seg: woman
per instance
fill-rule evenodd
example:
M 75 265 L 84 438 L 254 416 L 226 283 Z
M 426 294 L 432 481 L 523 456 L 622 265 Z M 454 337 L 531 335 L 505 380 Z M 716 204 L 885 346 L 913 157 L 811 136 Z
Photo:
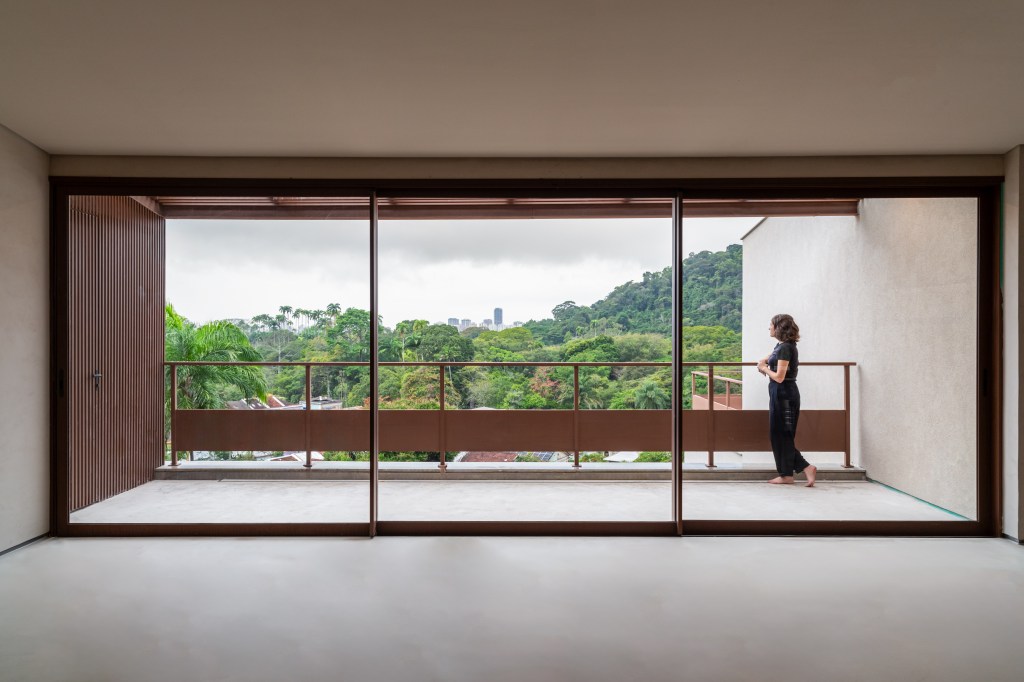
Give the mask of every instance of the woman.
M 796 381 L 799 363 L 797 345 L 799 338 L 799 329 L 792 316 L 784 313 L 772 317 L 768 333 L 779 342 L 770 355 L 760 360 L 758 364 L 758 371 L 769 378 L 769 410 L 770 438 L 776 465 L 779 476 L 770 480 L 771 484 L 794 484 L 794 473 L 806 472 L 806 487 L 815 485 L 817 468 L 806 461 L 795 445 L 794 441 L 800 408 L 800 396 Z

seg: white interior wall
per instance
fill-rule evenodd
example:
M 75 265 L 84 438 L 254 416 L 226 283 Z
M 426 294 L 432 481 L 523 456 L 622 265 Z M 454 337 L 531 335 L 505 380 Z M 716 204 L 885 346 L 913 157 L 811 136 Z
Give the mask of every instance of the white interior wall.
M 0 250 L 0 355 L 0 551 L 47 533 L 49 525 L 49 408 L 47 391 L 49 371 L 48 190 L 48 155 L 0 125 L 0 230 L 3 240 Z
M 1020 528 L 1024 518 L 1024 509 L 1020 509 L 1019 498 L 1022 471 L 1020 465 L 1020 388 L 1021 366 L 1020 327 L 1020 299 L 1021 225 L 1024 218 L 1021 214 L 1020 201 L 1023 180 L 1021 148 L 1018 146 L 1006 155 L 1003 219 L 1003 288 L 1004 360 L 1003 433 L 1004 445 L 1003 468 L 1003 533 L 1015 539 L 1021 538 Z
M 874 199 L 861 202 L 859 218 L 774 218 L 765 221 L 744 239 L 744 358 L 752 361 L 768 353 L 774 344 L 765 331 L 772 313 L 792 313 L 802 329 L 801 361 L 854 361 L 852 437 L 855 460 L 872 478 L 967 517 L 976 518 L 975 334 L 977 316 L 976 253 L 977 202 L 972 199 Z M 835 409 L 843 407 L 841 370 L 801 367 L 800 383 L 804 409 Z M 765 391 L 754 390 L 745 407 L 766 408 Z M 749 370 L 744 378 L 755 386 L 765 380 Z

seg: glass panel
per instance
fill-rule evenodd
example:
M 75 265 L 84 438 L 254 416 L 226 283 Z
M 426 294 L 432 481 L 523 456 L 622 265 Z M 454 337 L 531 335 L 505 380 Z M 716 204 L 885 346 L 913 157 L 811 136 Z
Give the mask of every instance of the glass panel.
M 384 199 L 380 209 L 380 307 L 383 323 L 381 343 L 381 447 L 395 453 L 381 462 L 380 520 L 618 521 L 671 520 L 671 472 L 663 454 L 670 446 L 671 201 L 660 199 Z M 445 410 L 439 409 L 443 381 Z
M 866 520 L 961 520 L 977 518 L 976 386 L 977 320 L 977 200 L 968 198 L 899 199 L 753 203 L 763 214 L 753 217 L 706 217 L 708 205 L 696 202 L 684 204 L 684 361 L 744 361 L 727 367 L 740 384 L 715 379 L 713 414 L 709 410 L 707 374 L 725 375 L 726 366 L 690 366 L 691 429 L 714 434 L 685 456 L 683 519 Z M 777 314 L 789 314 L 799 328 L 797 378 L 790 369 L 782 383 L 768 379 L 754 365 L 790 336 L 788 320 L 777 320 L 774 338 L 768 328 Z M 816 468 L 817 483 L 808 491 L 803 458 Z M 750 214 L 749 202 L 734 202 L 736 212 Z M 795 472 L 787 468 L 785 453 L 793 457 Z M 780 346 L 783 357 L 793 345 Z
M 166 219 L 166 360 L 176 362 L 177 410 L 171 415 L 171 370 L 165 371 L 165 463 L 154 472 L 155 479 L 75 511 L 72 522 L 113 523 L 364 523 L 369 521 L 368 455 L 369 439 L 369 200 L 364 198 L 153 197 L 162 206 Z M 177 466 L 172 466 L 171 442 L 177 453 Z

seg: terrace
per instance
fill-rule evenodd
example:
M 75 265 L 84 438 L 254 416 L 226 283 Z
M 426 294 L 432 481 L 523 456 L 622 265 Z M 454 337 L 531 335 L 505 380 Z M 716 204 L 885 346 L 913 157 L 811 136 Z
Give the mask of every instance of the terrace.
M 385 521 L 656 521 L 671 517 L 672 463 L 581 460 L 581 452 L 671 451 L 671 410 L 601 410 L 580 408 L 580 372 L 597 366 L 667 368 L 671 363 L 429 363 L 380 363 L 392 367 L 428 367 L 437 371 L 436 410 L 380 410 L 380 451 L 434 451 L 433 462 L 379 461 L 379 519 Z M 172 399 L 169 457 L 153 481 L 74 512 L 72 523 L 365 523 L 370 505 L 370 462 L 313 460 L 314 451 L 368 451 L 371 442 L 369 409 L 318 410 L 311 398 L 311 378 L 316 371 L 334 367 L 367 367 L 368 363 L 309 363 L 287 363 L 304 369 L 307 401 L 297 409 L 227 410 L 181 410 Z M 695 520 L 964 521 L 963 517 L 871 480 L 869 471 L 850 463 L 850 383 L 852 362 L 813 362 L 805 366 L 839 368 L 843 374 L 843 410 L 803 410 L 799 444 L 819 466 L 819 483 L 813 491 L 797 486 L 768 486 L 763 481 L 775 475 L 766 431 L 767 411 L 743 408 L 743 380 L 725 376 L 753 363 L 689 363 L 692 409 L 682 410 L 684 456 L 681 468 L 683 519 Z M 527 370 L 544 367 L 565 369 L 573 377 L 572 410 L 452 410 L 445 399 L 445 373 L 454 368 L 496 366 Z M 192 461 L 178 456 L 181 451 L 305 450 L 305 461 Z M 565 462 L 449 462 L 454 453 L 465 451 L 558 451 L 566 453 Z M 179 367 L 205 363 L 168 363 L 171 384 L 176 390 Z M 281 363 L 235 363 L 268 367 Z

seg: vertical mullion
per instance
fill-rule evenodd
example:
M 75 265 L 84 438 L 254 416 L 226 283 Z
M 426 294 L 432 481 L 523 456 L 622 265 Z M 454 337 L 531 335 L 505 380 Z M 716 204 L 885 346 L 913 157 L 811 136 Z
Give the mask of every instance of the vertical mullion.
M 57 191 L 51 205 L 51 220 L 54 220 L 51 266 L 53 275 L 61 272 L 51 290 L 55 292 L 56 307 L 51 313 L 51 338 L 59 354 L 56 371 L 59 390 L 55 422 L 57 426 L 52 436 L 56 442 L 56 447 L 52 452 L 51 465 L 53 469 L 54 483 L 51 528 L 58 534 L 65 534 L 70 521 L 70 513 L 73 490 L 70 476 L 73 445 L 79 439 L 74 427 L 73 411 L 77 404 L 77 398 L 72 389 L 72 370 L 77 360 L 77 349 L 70 335 L 72 315 L 76 309 L 77 289 L 73 297 L 70 286 L 73 279 L 73 254 L 77 254 L 69 231 L 70 219 L 70 198 L 64 191 Z
M 370 270 L 369 274 L 370 278 L 370 361 L 369 365 L 370 383 L 370 474 L 369 478 L 370 486 L 369 499 L 370 503 L 369 536 L 374 537 L 377 532 L 379 465 L 379 388 L 378 384 L 379 366 L 378 343 L 378 321 L 379 317 L 378 302 L 378 203 L 376 191 L 370 194 Z
M 80 279 L 80 270 L 82 230 L 79 220 L 79 230 L 72 232 L 71 198 L 67 197 L 65 201 L 68 218 L 64 230 L 67 235 L 69 253 L 66 265 L 67 280 L 64 286 L 70 302 L 68 320 L 65 327 L 68 349 L 68 365 L 65 380 L 65 390 L 68 397 L 68 428 L 70 435 L 66 463 L 65 483 L 68 490 L 65 519 L 65 523 L 70 523 L 70 513 L 74 509 L 79 493 L 77 477 L 77 458 L 83 441 L 81 416 L 83 403 L 78 375 L 82 362 L 82 336 L 74 330 L 80 330 L 80 312 L 84 288 Z
M 166 304 L 166 220 L 161 216 L 158 222 L 159 226 L 158 236 L 154 246 L 156 254 L 156 270 L 154 274 L 153 281 L 156 287 L 155 304 L 155 326 L 156 338 L 154 342 L 157 350 L 159 385 L 159 406 L 154 408 L 159 414 L 157 421 L 159 425 L 158 433 L 157 460 L 162 467 L 164 461 L 165 433 L 164 414 L 163 409 L 164 371 L 162 362 L 165 358 L 166 320 L 165 310 Z
M 678 534 L 683 535 L 682 515 L 682 416 L 683 356 L 681 323 L 682 319 L 682 253 L 683 249 L 682 206 L 682 194 L 677 194 L 673 197 L 672 210 L 672 313 L 671 318 L 672 360 L 672 395 L 671 399 L 672 415 L 672 511 Z

